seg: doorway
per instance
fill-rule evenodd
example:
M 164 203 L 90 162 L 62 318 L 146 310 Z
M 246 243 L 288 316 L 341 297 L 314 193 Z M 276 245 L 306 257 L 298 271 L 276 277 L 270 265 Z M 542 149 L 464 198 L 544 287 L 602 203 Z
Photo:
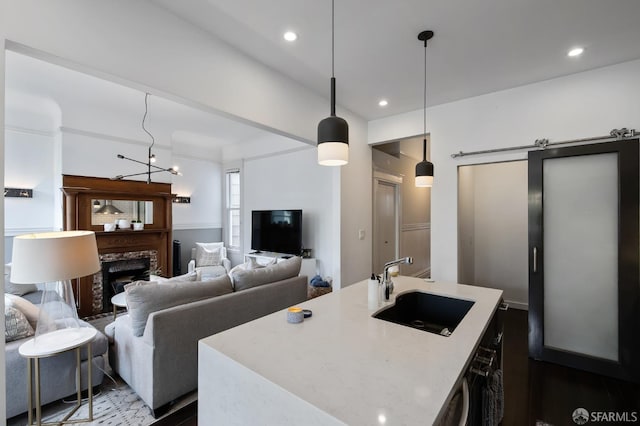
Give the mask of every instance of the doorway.
M 500 289 L 504 292 L 503 297 L 513 308 L 528 309 L 528 261 L 526 253 L 528 241 L 527 202 L 527 161 L 515 161 L 459 166 L 458 171 L 458 277 L 459 283 Z
M 381 274 L 385 263 L 390 261 L 399 257 L 398 249 L 399 243 L 399 184 L 401 184 L 402 180 L 393 176 L 381 176 L 379 173 L 374 179 L 374 205 L 373 224 L 374 228 L 373 261 L 373 266 L 375 274 Z

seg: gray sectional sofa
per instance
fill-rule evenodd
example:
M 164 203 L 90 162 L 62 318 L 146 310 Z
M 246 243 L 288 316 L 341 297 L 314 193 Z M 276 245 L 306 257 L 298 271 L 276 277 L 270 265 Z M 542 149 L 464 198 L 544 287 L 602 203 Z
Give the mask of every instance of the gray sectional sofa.
M 125 287 L 129 314 L 119 316 L 106 333 L 111 343 L 109 357 L 112 367 L 131 387 L 151 409 L 155 417 L 161 415 L 175 399 L 197 389 L 197 348 L 198 340 L 304 301 L 307 295 L 307 277 L 299 276 L 300 258 L 294 257 L 271 267 L 254 270 L 237 270 L 231 275 L 224 275 L 209 281 L 164 282 L 152 283 L 143 282 L 133 283 Z

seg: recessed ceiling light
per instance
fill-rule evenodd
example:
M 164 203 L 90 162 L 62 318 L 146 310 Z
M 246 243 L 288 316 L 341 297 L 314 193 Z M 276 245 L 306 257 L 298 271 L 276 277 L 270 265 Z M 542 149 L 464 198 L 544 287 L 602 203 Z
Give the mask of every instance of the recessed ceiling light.
M 388 105 L 388 101 L 385 99 L 383 99 L 379 101 L 378 104 L 380 107 L 384 107 Z
M 584 48 L 578 47 L 572 49 L 566 54 L 570 57 L 575 57 L 579 56 L 584 52 Z
M 288 31 L 284 33 L 283 38 L 287 41 L 291 42 L 297 40 L 297 36 L 298 37 L 296 33 L 292 31 Z

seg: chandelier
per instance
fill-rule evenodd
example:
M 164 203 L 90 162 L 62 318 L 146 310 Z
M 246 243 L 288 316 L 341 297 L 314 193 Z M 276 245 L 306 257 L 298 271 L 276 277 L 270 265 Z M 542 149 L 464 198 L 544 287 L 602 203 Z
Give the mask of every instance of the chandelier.
M 177 167 L 163 168 L 155 165 L 156 158 L 152 151 L 155 141 L 154 136 L 145 128 L 145 123 L 148 112 L 148 101 L 149 93 L 145 93 L 145 112 L 142 121 L 142 128 L 149 136 L 152 142 L 148 149 L 148 156 L 146 162 L 127 157 L 121 154 L 117 154 L 117 158 L 131 161 L 146 166 L 146 171 L 138 173 L 123 175 L 118 175 L 112 178 L 114 180 L 121 180 L 128 177 L 147 175 L 147 184 L 151 184 L 151 174 L 162 172 L 167 172 L 176 175 L 182 175 L 178 171 Z

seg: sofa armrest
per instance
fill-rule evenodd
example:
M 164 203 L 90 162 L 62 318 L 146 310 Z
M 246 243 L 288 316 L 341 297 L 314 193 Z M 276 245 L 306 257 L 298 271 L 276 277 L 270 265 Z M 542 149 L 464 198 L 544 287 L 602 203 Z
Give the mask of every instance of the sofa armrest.
M 228 274 L 231 269 L 231 262 L 229 259 L 225 258 L 222 259 L 222 263 Z

